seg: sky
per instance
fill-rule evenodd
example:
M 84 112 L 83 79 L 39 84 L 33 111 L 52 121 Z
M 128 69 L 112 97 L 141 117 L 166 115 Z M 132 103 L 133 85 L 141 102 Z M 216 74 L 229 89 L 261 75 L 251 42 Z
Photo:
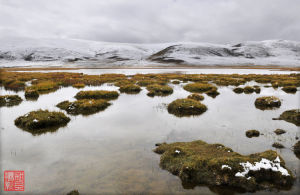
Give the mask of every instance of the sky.
M 223 43 L 233 43 L 245 41 L 257 41 L 273 39 L 280 39 L 300 41 L 300 0 L 0 0 L 0 37 L 15 36 L 37 38 L 72 38 L 90 40 L 113 42 L 146 43 L 181 42 L 200 42 Z

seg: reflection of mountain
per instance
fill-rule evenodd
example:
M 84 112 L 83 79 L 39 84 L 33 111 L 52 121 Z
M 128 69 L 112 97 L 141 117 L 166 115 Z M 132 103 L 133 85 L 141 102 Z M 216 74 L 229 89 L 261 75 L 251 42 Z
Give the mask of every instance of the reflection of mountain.
M 83 63 L 81 62 L 104 64 L 108 66 L 118 65 L 135 66 L 143 66 L 151 64 L 160 64 L 169 65 L 173 64 L 206 65 L 241 65 L 245 64 L 250 65 L 277 65 L 300 66 L 300 42 L 291 41 L 275 40 L 256 42 L 248 42 L 231 45 L 226 45 L 203 43 L 175 43 L 153 44 L 138 44 L 112 43 L 91 41 L 70 39 L 40 39 L 18 38 L 0 38 L 0 58 L 1 66 L 14 65 L 14 62 L 34 62 L 49 62 L 51 61 L 65 63 Z

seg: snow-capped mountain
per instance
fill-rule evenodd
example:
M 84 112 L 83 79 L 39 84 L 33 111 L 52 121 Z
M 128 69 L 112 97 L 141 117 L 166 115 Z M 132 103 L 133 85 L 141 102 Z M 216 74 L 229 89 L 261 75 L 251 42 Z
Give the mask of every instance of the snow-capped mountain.
M 231 45 L 227 45 L 204 43 L 174 43 L 152 44 L 138 44 L 101 42 L 73 39 L 49 39 L 9 38 L 0 38 L 0 67 L 9 66 L 39 65 L 44 64 L 51 65 L 66 65 L 73 64 L 80 65 L 111 66 L 133 66 L 162 65 L 166 66 L 171 65 L 266 65 L 300 66 L 300 42 L 280 40 L 272 40 L 257 42 L 252 41 Z

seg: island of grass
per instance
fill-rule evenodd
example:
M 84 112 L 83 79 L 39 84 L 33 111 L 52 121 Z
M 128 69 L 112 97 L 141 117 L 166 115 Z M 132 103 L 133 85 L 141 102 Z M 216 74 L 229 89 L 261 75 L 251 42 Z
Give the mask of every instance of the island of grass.
M 119 95 L 120 94 L 116 91 L 99 90 L 92 90 L 88 91 L 82 91 L 78 92 L 75 96 L 76 99 L 105 99 L 110 100 L 117 99 Z
M 72 191 L 67 193 L 66 195 L 80 195 L 80 194 L 78 190 L 74 190 Z
M 130 94 L 136 94 L 140 92 L 141 91 L 141 87 L 137 85 L 133 84 L 128 84 L 124 85 L 121 85 L 119 89 L 121 91 L 119 92 Z
M 106 109 L 109 105 L 111 105 L 107 100 L 99 99 L 80 99 L 82 100 L 73 101 L 75 102 L 64 101 L 56 105 L 58 107 L 63 110 L 64 110 L 69 114 L 76 115 L 83 114 L 81 115 L 86 115 L 93 114 Z
M 172 102 L 168 105 L 168 111 L 169 113 L 179 117 L 195 115 L 199 115 L 203 113 L 207 110 L 207 107 L 203 104 L 198 101 L 193 99 L 186 98 L 184 99 L 178 99 Z
M 255 100 L 255 107 L 262 110 L 277 108 L 279 108 L 281 106 L 281 102 L 280 99 L 274 96 L 262 96 L 264 97 L 260 97 Z
M 296 125 L 296 126 L 300 126 L 300 109 L 291 109 L 293 110 L 288 110 L 283 112 L 279 117 L 280 118 L 273 118 L 273 120 L 284 120 L 284 121 L 292 123 Z
M 295 179 L 291 171 L 286 168 L 283 160 L 276 152 L 271 150 L 246 156 L 239 154 L 220 144 L 208 144 L 200 140 L 196 141 L 190 142 L 179 142 L 168 144 L 164 143 L 159 145 L 154 151 L 155 152 L 162 155 L 160 159 L 160 166 L 175 175 L 179 176 L 182 181 L 183 185 L 197 186 L 195 185 L 222 186 L 235 187 L 250 192 L 266 189 L 271 189 L 275 188 L 280 189 L 286 189 L 291 187 Z
M 204 100 L 204 96 L 200 94 L 194 93 L 192 94 L 191 94 L 186 98 L 195 100 L 200 101 Z
M 53 92 L 56 91 L 59 87 L 59 86 L 56 82 L 48 81 L 40 81 L 42 82 L 37 82 L 37 83 L 31 86 L 26 88 L 26 89 L 30 90 L 34 90 L 40 93 L 40 94 Z
M 276 142 L 272 144 L 272 147 L 280 149 L 285 148 L 281 143 Z
M 278 129 L 274 130 L 274 132 L 276 135 L 280 135 L 286 133 L 286 131 L 282 129 Z
M 247 130 L 246 133 L 245 133 L 248 138 L 257 137 L 261 134 L 260 133 L 258 130 Z
M 237 87 L 232 90 L 235 92 L 235 93 L 240 94 L 244 92 L 244 89 L 240 87 Z
M 246 94 L 250 94 L 254 92 L 255 90 L 255 88 L 250 86 L 246 86 L 244 89 L 244 93 Z
M 216 87 L 214 85 L 206 83 L 190 83 L 186 85 L 183 88 L 187 91 L 194 93 L 201 93 L 210 91 L 214 89 L 216 89 Z
M 300 159 L 300 141 L 298 141 L 293 147 L 294 155 L 295 153 L 296 157 Z
M 295 86 L 286 86 L 282 88 L 283 91 L 287 93 L 292 93 L 293 94 L 297 92 L 297 87 Z
M 147 86 L 147 90 L 150 91 L 146 94 L 151 97 L 158 96 L 165 96 L 169 95 L 173 93 L 173 89 L 170 86 L 166 85 L 152 84 Z
M 0 96 L 0 107 L 6 106 L 9 107 L 18 105 L 22 102 L 22 98 L 20 96 L 16 95 L 3 95 L 5 96 Z
M 29 100 L 32 99 L 33 100 L 37 100 L 39 98 L 39 94 L 37 90 L 30 89 L 26 89 L 25 92 L 25 98 Z
M 57 130 L 59 128 L 66 125 L 70 120 L 71 119 L 64 114 L 65 113 L 59 112 L 51 112 L 47 110 L 36 110 L 38 111 L 33 111 L 26 114 L 17 118 L 15 121 L 15 125 L 20 128 L 33 134 L 33 135 L 37 135 L 48 132 L 53 132 Z

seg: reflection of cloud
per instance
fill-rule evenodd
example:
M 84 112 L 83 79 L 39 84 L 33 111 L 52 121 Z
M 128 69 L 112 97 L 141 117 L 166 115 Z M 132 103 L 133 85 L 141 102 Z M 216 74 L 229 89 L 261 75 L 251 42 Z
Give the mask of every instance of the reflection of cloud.
M 229 42 L 235 42 L 247 40 L 284 39 L 299 40 L 300 24 L 299 13 L 300 1 L 292 0 L 246 0 L 242 1 L 236 0 L 230 0 L 226 1 L 222 0 L 216 1 L 205 0 L 201 1 L 195 0 L 167 0 L 163 1 L 159 0 L 148 1 L 144 0 L 133 0 L 129 1 L 121 0 L 108 1 L 90 0 L 75 0 L 71 1 L 63 0 L 54 0 L 50 1 L 42 0 L 28 0 L 24 1 L 12 0 L 0 0 L 0 36 L 13 35 L 19 35 L 33 37 L 60 37 L 77 38 L 106 41 L 123 42 L 161 42 L 184 41 Z

